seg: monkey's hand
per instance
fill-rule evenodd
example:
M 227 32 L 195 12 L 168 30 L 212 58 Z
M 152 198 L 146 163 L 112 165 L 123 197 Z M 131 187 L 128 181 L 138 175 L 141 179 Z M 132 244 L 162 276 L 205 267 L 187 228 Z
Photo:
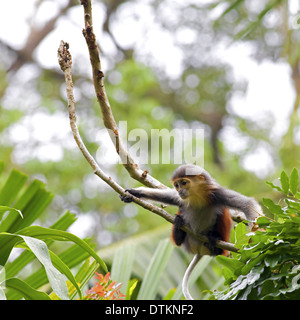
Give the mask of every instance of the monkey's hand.
M 184 224 L 184 221 L 181 215 L 179 214 L 177 214 L 174 219 L 174 226 L 176 229 L 180 229 Z
M 172 232 L 172 237 L 176 245 L 179 246 L 184 242 L 186 236 L 186 232 L 180 229 L 184 225 L 184 221 L 181 215 L 179 214 L 175 215 L 174 224 Z
M 121 200 L 122 201 L 126 203 L 129 203 L 133 201 L 131 194 L 132 195 L 138 197 L 138 198 L 141 197 L 141 191 L 136 189 L 130 188 L 132 189 L 126 189 L 125 192 L 129 193 L 125 195 L 119 195 L 119 196 Z

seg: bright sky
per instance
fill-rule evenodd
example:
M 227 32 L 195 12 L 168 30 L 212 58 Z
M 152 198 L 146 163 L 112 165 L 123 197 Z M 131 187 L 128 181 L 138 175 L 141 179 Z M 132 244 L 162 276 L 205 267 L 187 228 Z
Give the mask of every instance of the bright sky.
M 262 123 L 273 116 L 274 125 L 271 138 L 276 139 L 286 132 L 289 115 L 292 109 L 295 94 L 290 79 L 290 70 L 287 64 L 265 61 L 259 64 L 251 58 L 251 48 L 244 44 L 235 44 L 228 48 L 218 48 L 221 57 L 233 65 L 236 79 L 247 79 L 249 83 L 246 96 L 240 96 L 236 95 L 233 99 L 230 107 L 234 113 L 242 117 L 249 118 L 258 123 Z M 153 17 L 147 6 L 147 1 L 137 3 L 134 10 L 139 14 L 139 19 L 135 20 L 130 13 L 125 10 L 121 24 L 115 25 L 114 30 L 119 39 L 123 39 L 122 45 L 135 43 L 150 26 L 154 27 L 147 33 L 149 37 L 147 49 L 153 51 L 160 64 L 170 76 L 175 77 L 180 71 L 181 61 L 183 53 L 175 47 L 171 37 L 166 33 L 153 26 Z M 44 41 L 37 52 L 37 58 L 47 67 L 57 67 L 57 48 L 61 39 L 70 43 L 72 54 L 75 59 L 79 56 L 85 56 L 88 62 L 86 47 L 81 33 L 82 27 L 82 6 L 76 6 L 68 15 L 68 19 L 59 19 L 58 24 L 59 28 Z M 5 10 L 0 10 L 0 39 L 17 48 L 22 47 L 29 31 L 28 20 L 31 16 L 34 0 L 11 0 L 5 2 Z M 51 125 L 51 121 L 57 121 L 50 115 L 38 113 L 24 119 L 22 123 L 13 128 L 11 140 L 26 139 L 28 132 L 35 133 L 37 137 L 43 138 L 45 147 L 47 139 L 53 140 L 53 136 L 60 140 L 62 136 L 56 137 Z M 272 169 L 272 158 L 267 147 L 262 143 L 253 154 L 243 159 L 243 166 L 261 176 L 267 175 Z M 222 137 L 227 148 L 232 151 L 237 152 L 245 147 L 248 138 L 240 136 L 234 126 L 225 126 Z M 41 23 L 57 11 L 56 2 L 50 1 L 43 1 L 41 8 L 36 14 L 35 22 Z M 101 21 L 103 21 L 103 11 L 100 4 L 96 3 L 93 8 L 95 30 L 100 30 Z M 187 30 L 183 30 L 175 36 L 184 41 L 193 41 L 194 34 Z M 47 146 L 52 150 L 50 160 L 58 159 L 61 155 L 59 147 L 52 144 Z M 105 45 L 106 50 L 114 50 L 113 44 L 99 31 L 97 35 Z M 68 136 L 69 127 L 62 114 L 56 114 L 57 120 L 62 122 L 60 129 L 66 123 L 66 130 L 62 130 L 62 135 Z M 299 1 L 290 1 L 291 12 L 298 13 Z M 47 160 L 44 149 L 40 150 L 41 160 Z M 10 97 L 4 100 L 9 106 Z M 60 0 L 59 4 L 63 4 L 67 1 Z M 7 12 L 15 12 L 10 17 Z M 103 66 L 105 71 L 105 60 Z M 174 66 L 178 66 L 177 70 Z

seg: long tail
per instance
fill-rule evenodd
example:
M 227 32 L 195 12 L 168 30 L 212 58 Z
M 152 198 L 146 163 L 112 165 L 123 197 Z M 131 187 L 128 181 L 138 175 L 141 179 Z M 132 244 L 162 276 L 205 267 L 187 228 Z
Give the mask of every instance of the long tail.
M 189 292 L 188 285 L 189 278 L 192 272 L 197 264 L 201 258 L 201 255 L 197 254 L 195 254 L 186 271 L 183 278 L 182 285 L 182 291 L 184 296 L 186 300 L 194 300 L 192 296 L 191 296 Z

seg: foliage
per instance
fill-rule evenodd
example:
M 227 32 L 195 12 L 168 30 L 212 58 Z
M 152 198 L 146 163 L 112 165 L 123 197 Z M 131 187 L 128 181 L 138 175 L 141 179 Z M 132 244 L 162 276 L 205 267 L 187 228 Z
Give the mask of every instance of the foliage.
M 95 14 L 103 11 L 106 20 L 96 19 L 101 25 L 97 30 L 105 76 L 105 86 L 117 123 L 125 119 L 128 123 L 128 131 L 143 127 L 149 134 L 152 128 L 171 130 L 175 128 L 205 128 L 205 166 L 216 175 L 219 181 L 246 194 L 256 196 L 251 189 L 252 180 L 257 181 L 257 195 L 265 191 L 264 186 L 257 177 L 249 174 L 241 167 L 241 163 L 264 141 L 274 160 L 274 167 L 284 160 L 285 167 L 294 167 L 299 148 L 294 147 L 296 128 L 291 128 L 291 134 L 285 143 L 270 140 L 274 122 L 267 119 L 252 121 L 238 114 L 231 106 L 231 96 L 244 94 L 246 88 L 242 79 L 235 79 L 233 69 L 217 55 L 219 45 L 230 43 L 239 33 L 243 41 L 252 41 L 254 54 L 277 60 L 284 45 L 290 54 L 291 43 L 277 41 L 275 45 L 269 45 L 266 39 L 280 39 L 285 28 L 280 22 L 286 21 L 280 1 L 266 0 L 256 7 L 246 1 L 214 1 L 210 4 L 168 1 L 143 3 L 144 2 L 107 0 L 93 10 Z M 18 167 L 30 176 L 39 175 L 57 195 L 50 205 L 54 215 L 61 212 L 61 207 L 71 208 L 101 221 L 88 230 L 85 236 L 90 236 L 101 245 L 98 235 L 104 230 L 109 233 L 111 242 L 128 237 L 137 232 L 142 232 L 160 224 L 160 220 L 140 209 L 128 213 L 122 203 L 116 201 L 117 195 L 96 180 L 78 151 L 70 134 L 67 118 L 65 94 L 62 76 L 54 67 L 47 69 L 44 61 L 22 54 L 22 50 L 13 50 L 15 38 L 11 37 L 11 44 L 3 52 L 1 59 L 4 70 L 0 70 L 1 160 Z M 87 52 L 79 57 L 73 39 L 64 39 L 70 42 L 74 59 L 74 74 L 75 94 L 79 126 L 86 144 L 91 152 L 110 175 L 118 178 L 118 182 L 125 187 L 134 187 L 137 183 L 131 179 L 121 165 L 116 165 L 111 159 L 106 136 L 100 131 L 103 127 L 100 111 L 94 95 Z M 127 18 L 133 12 L 140 24 L 136 30 L 145 29 L 141 38 L 124 46 L 115 27 L 127 25 Z M 142 169 L 149 169 L 150 174 L 167 184 L 173 165 L 142 165 Z M 235 131 L 242 141 L 238 151 L 229 152 L 223 144 L 227 129 Z M 71 10 L 83 11 L 79 4 L 74 2 L 68 10 L 60 13 L 59 21 L 72 21 Z M 165 52 L 164 40 L 156 36 L 159 46 L 150 39 L 153 30 L 161 30 L 163 38 L 170 39 L 171 51 Z M 170 61 L 175 58 L 172 68 L 179 71 L 170 76 L 160 61 L 160 56 L 168 56 Z M 28 40 L 39 38 L 33 35 L 45 29 L 33 23 L 28 26 Z M 20 53 L 23 69 L 9 72 L 9 77 L 4 76 Z M 83 18 L 74 22 L 72 34 L 80 41 Z M 39 1 L 34 5 L 32 21 L 37 18 L 47 2 Z M 143 12 L 153 13 L 153 24 L 144 25 Z M 63 27 L 60 23 L 52 23 L 56 35 L 60 35 Z M 36 50 L 50 46 L 46 37 Z M 107 48 L 106 38 L 111 39 L 113 50 Z M 282 39 L 286 42 L 295 37 L 289 34 Z M 52 1 L 52 6 L 61 7 L 60 1 Z M 54 53 L 53 42 L 47 51 Z M 264 20 L 275 14 L 268 24 Z M 218 159 L 224 166 L 215 165 Z M 31 42 L 23 39 L 24 45 Z M 160 155 L 165 151 L 160 147 Z M 4 38 L 1 47 L 6 45 Z M 285 152 L 279 154 L 279 148 Z M 182 60 L 177 60 L 178 53 Z
M 218 256 L 217 260 L 224 265 L 224 274 L 228 288 L 223 291 L 212 294 L 217 299 L 258 299 L 263 300 L 270 299 L 283 300 L 300 298 L 300 286 L 299 282 L 300 274 L 300 192 L 298 191 L 299 177 L 298 170 L 294 168 L 289 177 L 284 170 L 280 176 L 281 186 L 277 186 L 272 183 L 268 182 L 271 187 L 281 192 L 285 195 L 283 207 L 281 201 L 278 205 L 270 199 L 263 199 L 263 203 L 274 217 L 272 218 L 260 217 L 257 222 L 260 229 L 255 234 L 251 233 L 246 236 L 246 226 L 240 223 L 235 230 L 236 246 L 240 247 L 240 252 L 234 255 L 234 259 Z
M 289 64 L 291 80 L 296 84 L 300 81 L 297 70 L 299 58 L 299 32 L 288 27 L 290 11 L 283 0 L 246 1 L 232 0 L 193 3 L 168 1 L 141 2 L 106 0 L 93 11 L 103 11 L 104 20 L 99 19 L 99 41 L 105 74 L 105 86 L 117 122 L 127 119 L 128 131 L 141 127 L 149 133 L 152 128 L 205 128 L 205 167 L 212 172 L 221 184 L 255 197 L 266 191 L 266 187 L 259 178 L 243 169 L 244 160 L 262 146 L 271 157 L 275 176 L 279 165 L 291 169 L 299 159 L 299 118 L 296 100 L 285 138 L 274 134 L 274 122 L 266 111 L 265 117 L 257 116 L 252 120 L 233 108 L 232 97 L 242 97 L 246 91 L 246 84 L 220 56 L 222 46 L 241 44 L 259 61 L 264 59 Z M 57 251 L 57 234 L 46 235 L 45 229 L 33 229 L 32 223 L 50 225 L 49 229 L 65 231 L 76 219 L 69 211 L 55 221 L 62 208 L 69 208 L 89 217 L 94 223 L 85 233 L 102 247 L 99 255 L 112 261 L 111 278 L 123 283 L 122 289 L 127 299 L 148 293 L 151 299 L 164 297 L 181 298 L 180 280 L 190 258 L 177 249 L 172 250 L 163 270 L 158 270 L 154 283 L 148 282 L 151 292 L 141 289 L 153 275 L 144 271 L 157 261 L 150 259 L 155 253 L 155 247 L 170 253 L 159 241 L 167 237 L 170 229 L 159 218 L 140 208 L 133 208 L 120 202 L 117 195 L 95 178 L 78 151 L 68 129 L 65 94 L 62 77 L 45 55 L 31 55 L 26 48 L 31 39 L 38 39 L 45 30 L 55 31 L 31 49 L 34 53 L 48 46 L 47 51 L 56 52 L 47 39 L 60 34 L 66 21 L 74 27 L 72 34 L 80 41 L 83 21 L 72 23 L 73 11 L 82 7 L 71 0 L 69 8 L 58 13 L 59 21 L 50 24 L 52 16 L 41 24 L 35 21 L 48 3 L 38 0 L 33 8 L 26 38 L 22 49 L 12 35 L 8 45 L 1 38 L 0 95 L 1 160 L 19 168 L 30 176 L 39 176 L 57 196 L 48 193 L 40 181 L 32 182 L 28 188 L 28 197 L 35 194 L 31 200 L 14 195 L 24 187 L 22 174 L 17 171 L 11 173 L 10 179 L 15 181 L 15 189 L 1 189 L 0 208 L 2 239 L 11 239 L 10 243 L 27 250 L 13 260 L 9 246 L 3 257 L 9 256 L 5 266 L 7 278 L 7 299 L 47 297 L 43 294 L 39 295 L 38 288 L 49 283 L 44 267 L 35 271 L 33 243 L 26 244 L 26 237 L 45 241 L 53 265 L 56 270 L 54 251 L 69 269 L 81 267 L 74 277 L 80 289 L 92 278 L 97 267 L 96 263 L 82 262 L 91 255 L 77 243 L 62 252 Z M 111 160 L 106 137 L 102 132 L 101 114 L 94 95 L 88 57 L 77 53 L 72 39 L 64 39 L 70 42 L 74 59 L 74 75 L 77 111 L 80 129 L 86 144 L 106 171 L 125 187 L 136 187 L 136 181 L 129 179 L 125 169 Z M 215 260 L 201 259 L 197 275 L 201 275 L 192 287 L 201 299 L 203 289 L 217 287 L 222 279 Z M 137 30 L 144 30 L 140 39 L 134 40 L 135 33 L 130 31 L 133 41 L 126 45 L 117 30 L 124 27 L 132 13 L 136 18 Z M 153 176 L 167 184 L 173 165 L 142 165 L 143 169 L 148 169 Z M 287 189 L 295 187 L 296 174 L 288 178 L 282 173 L 280 187 L 272 186 L 287 194 Z M 236 227 L 237 246 L 248 240 L 243 224 Z M 69 272 L 69 298 L 77 298 L 79 293 Z M 125 239 L 142 239 L 139 246 L 120 247 Z M 173 61 L 171 76 L 160 57 Z M 144 12 L 152 13 L 152 23 L 144 25 Z M 265 199 L 265 205 L 275 212 L 283 210 Z M 237 136 L 237 140 L 229 141 L 234 151 L 227 150 L 226 139 Z M 32 274 L 23 274 L 29 263 L 33 265 Z M 153 31 L 159 33 L 156 44 L 150 37 Z M 11 69 L 17 60 L 22 60 L 21 68 Z M 228 284 L 238 278 L 228 272 Z M 156 240 L 158 225 L 165 229 Z M 103 246 L 101 234 L 109 234 Z M 131 237 L 139 232 L 146 236 Z M 62 7 L 58 0 L 51 4 Z M 288 110 L 287 102 L 280 110 Z M 299 85 L 294 86 L 299 96 Z M 108 241 L 115 244 L 105 247 Z M 159 148 L 160 155 L 165 151 Z M 286 199 L 298 203 L 295 199 Z
M 126 296 L 125 300 L 155 300 L 159 299 L 174 300 L 179 300 L 183 299 L 181 283 L 184 273 L 192 257 L 181 249 L 174 247 L 167 236 L 170 231 L 170 226 L 166 227 L 160 227 L 155 229 L 119 242 L 100 250 L 99 254 L 108 264 L 112 263 L 111 272 L 111 278 L 122 283 L 121 292 Z M 208 294 L 204 291 L 208 289 L 218 289 L 223 288 L 224 277 L 222 277 L 220 265 L 211 256 L 205 256 L 200 261 L 193 272 L 189 282 L 190 289 L 194 297 L 198 299 L 207 299 Z
M 75 220 L 74 214 L 67 212 L 61 217 L 49 228 L 32 225 L 45 210 L 53 198 L 53 194 L 45 190 L 45 186 L 41 181 L 33 180 L 29 186 L 24 185 L 28 177 L 17 170 L 13 170 L 0 189 L 0 212 L 0 264 L 5 272 L 5 278 L 0 282 L 8 289 L 6 294 L 1 290 L 1 298 L 14 299 L 51 299 L 49 295 L 37 289 L 48 283 L 57 297 L 61 299 L 70 299 L 66 279 L 75 287 L 77 296 L 82 297 L 80 282 L 84 284 L 92 277 L 91 270 L 94 272 L 99 267 L 107 273 L 107 266 L 87 242 L 70 233 L 65 231 Z M 49 248 L 56 241 L 70 241 L 75 244 L 57 255 Z M 70 269 L 79 265 L 89 257 L 93 257 L 95 261 L 90 265 L 86 265 L 85 273 L 74 276 Z M 33 272 L 24 279 L 22 275 L 25 267 L 32 262 L 35 258 L 44 266 Z M 25 249 L 18 257 L 8 260 L 14 247 Z
M 0 264 L 5 272 L 5 279 L 0 275 L 0 298 L 14 300 L 23 298 L 27 300 L 62 299 L 133 299 L 181 299 L 182 295 L 180 282 L 190 258 L 172 245 L 169 240 L 165 238 L 169 231 L 169 226 L 153 230 L 138 237 L 130 238 L 103 249 L 96 253 L 92 248 L 88 240 L 82 240 L 65 230 L 76 220 L 75 215 L 67 212 L 48 228 L 35 225 L 52 200 L 53 195 L 45 189 L 45 184 L 38 180 L 34 180 L 27 186 L 27 176 L 17 170 L 12 170 L 8 177 L 2 180 L 0 191 L 0 216 Z M 217 264 L 208 257 L 200 262 L 189 284 L 202 290 L 208 288 L 206 281 L 217 281 L 212 270 Z M 83 296 L 83 290 L 99 268 L 106 276 L 96 274 L 99 281 Z M 111 280 L 106 266 L 100 256 L 111 262 Z M 57 242 L 71 241 L 75 244 L 69 246 L 57 247 Z M 26 249 L 18 256 L 12 255 L 13 248 Z M 36 265 L 35 260 L 40 261 L 41 267 Z M 75 267 L 76 275 L 72 273 Z M 94 261 L 90 262 L 91 257 Z M 6 291 L 1 290 L 5 287 Z

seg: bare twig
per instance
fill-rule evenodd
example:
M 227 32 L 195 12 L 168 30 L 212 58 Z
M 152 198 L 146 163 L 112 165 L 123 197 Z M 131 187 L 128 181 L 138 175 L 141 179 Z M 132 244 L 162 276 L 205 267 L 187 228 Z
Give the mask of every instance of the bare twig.
M 119 194 L 123 196 L 127 194 L 123 188 L 109 176 L 104 173 L 99 166 L 82 141 L 76 122 L 75 101 L 73 92 L 72 69 L 72 58 L 69 49 L 68 43 L 61 41 L 58 51 L 58 58 L 59 64 L 65 76 L 67 95 L 70 125 L 75 140 L 80 150 L 90 165 L 93 169 L 95 174 L 104 181 Z M 148 202 L 132 196 L 133 202 L 150 211 L 160 216 L 170 223 L 174 224 L 174 217 L 166 211 Z M 233 244 L 222 241 L 218 241 L 216 246 L 222 249 L 236 252 L 239 250 L 233 246 Z M 208 240 L 205 236 L 193 233 L 187 226 L 182 226 L 181 230 L 183 230 L 192 236 L 204 242 L 208 242 Z
M 98 102 L 102 113 L 104 124 L 107 129 L 111 139 L 115 146 L 117 152 L 120 157 L 122 163 L 132 178 L 149 187 L 160 188 L 168 188 L 164 185 L 141 169 L 128 152 L 126 148 L 120 140 L 119 131 L 110 106 L 106 93 L 103 80 L 104 76 L 101 66 L 100 57 L 95 35 L 93 31 L 92 13 L 91 0 L 80 0 L 84 8 L 84 15 L 85 27 L 83 30 L 83 34 L 85 38 L 89 52 L 92 69 L 94 86 Z

